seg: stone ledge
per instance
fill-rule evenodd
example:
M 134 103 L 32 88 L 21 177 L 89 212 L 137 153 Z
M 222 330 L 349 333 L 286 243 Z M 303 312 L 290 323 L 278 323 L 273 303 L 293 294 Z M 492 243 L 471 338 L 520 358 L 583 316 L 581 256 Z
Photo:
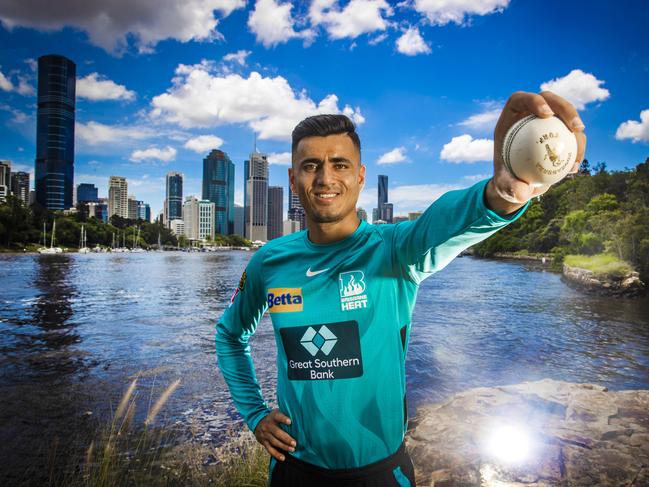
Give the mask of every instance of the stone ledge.
M 614 392 L 593 384 L 577 384 L 546 379 L 501 387 L 472 389 L 455 395 L 443 403 L 420 408 L 407 437 L 407 445 L 415 466 L 418 485 L 439 487 L 520 486 L 534 487 L 549 486 L 649 486 L 649 390 Z M 490 439 L 500 426 L 513 429 L 515 434 L 503 444 L 504 457 Z M 516 444 L 517 432 L 525 432 L 531 445 L 529 455 L 513 462 L 511 461 L 526 448 Z
M 589 291 L 601 292 L 605 294 L 617 295 L 634 296 L 645 293 L 645 284 L 640 280 L 638 272 L 631 272 L 624 276 L 607 276 L 603 277 L 597 276 L 590 270 L 570 266 L 563 264 L 563 275 L 565 279 Z

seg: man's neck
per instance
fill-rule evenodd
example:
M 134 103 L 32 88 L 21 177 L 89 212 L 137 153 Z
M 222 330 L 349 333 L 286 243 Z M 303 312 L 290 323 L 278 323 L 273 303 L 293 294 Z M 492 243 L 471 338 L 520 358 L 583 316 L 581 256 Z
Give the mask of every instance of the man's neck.
M 330 244 L 344 239 L 354 233 L 360 224 L 359 218 L 354 214 L 352 218 L 344 221 L 320 223 L 307 220 L 308 237 L 311 242 L 318 244 Z

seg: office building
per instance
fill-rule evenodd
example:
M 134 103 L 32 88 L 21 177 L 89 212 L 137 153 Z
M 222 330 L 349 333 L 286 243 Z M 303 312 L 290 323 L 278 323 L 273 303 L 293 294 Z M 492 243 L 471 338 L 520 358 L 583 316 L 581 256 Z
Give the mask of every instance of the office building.
M 299 222 L 299 230 L 303 230 L 306 229 L 305 213 L 300 201 L 298 194 L 292 192 L 289 184 L 288 211 L 288 219 Z
M 38 59 L 37 135 L 36 140 L 35 180 L 36 200 L 41 206 L 50 210 L 63 210 L 73 207 L 74 166 L 75 95 L 76 85 L 76 65 L 70 60 L 60 55 L 47 55 Z
M 357 208 L 357 215 L 360 221 L 367 221 L 367 212 L 362 208 Z
M 222 235 L 228 235 L 234 233 L 235 220 L 234 209 L 234 199 L 235 187 L 234 189 L 235 166 L 225 152 L 218 150 L 212 150 L 203 162 L 202 199 L 212 201 L 215 206 L 215 232 Z
M 283 236 L 283 188 L 280 186 L 270 186 L 268 189 L 268 216 L 267 223 L 268 221 L 267 237 L 270 240 Z
M 128 219 L 133 220 L 137 220 L 138 216 L 138 201 L 134 195 L 129 195 L 128 198 Z
M 76 199 L 77 203 L 98 202 L 98 189 L 95 185 L 86 183 L 82 183 L 76 186 Z
M 166 187 L 165 210 L 165 219 L 170 222 L 175 219 L 182 219 L 183 175 L 177 172 L 169 172 L 166 176 Z
M 252 241 L 267 241 L 267 215 L 268 211 L 267 207 L 268 189 L 268 163 L 267 156 L 256 151 L 250 154 L 250 159 L 244 162 L 244 175 L 245 179 L 244 192 L 244 227 L 245 237 Z
M 198 240 L 198 199 L 193 196 L 188 196 L 185 200 L 182 211 L 182 219 L 184 223 L 184 233 L 187 238 L 191 240 Z
M 83 206 L 87 208 L 87 217 L 94 217 L 103 222 L 108 223 L 108 198 L 101 198 L 97 202 L 93 202 L 83 203 Z
M 234 209 L 234 228 L 233 232 L 235 235 L 244 236 L 244 207 L 235 204 Z
M 25 205 L 29 205 L 29 173 L 20 171 L 11 174 L 11 193 L 16 197 L 20 199 Z
M 111 176 L 109 179 L 108 202 L 108 216 L 109 220 L 114 214 L 122 218 L 128 218 L 128 187 L 126 178 L 117 176 Z
M 283 235 L 287 235 L 300 231 L 300 223 L 297 221 L 287 219 L 283 223 Z
M 184 234 L 184 223 L 182 219 L 174 219 L 169 222 L 169 227 L 173 234 L 177 236 L 177 237 L 185 235 Z
M 378 175 L 378 203 L 377 208 L 380 210 L 383 204 L 388 202 L 388 175 Z
M 11 165 L 10 161 L 0 161 L 0 202 L 6 202 L 6 197 L 10 194 L 11 188 Z
M 137 201 L 138 208 L 137 211 L 137 218 L 146 222 L 151 222 L 151 214 L 150 205 L 145 203 L 142 201 Z
M 373 208 L 372 213 L 372 222 L 375 223 L 379 220 L 379 212 L 378 208 Z
M 393 211 L 393 207 L 388 201 L 388 175 L 378 175 L 378 203 L 377 207 L 378 213 L 378 220 L 388 223 L 392 223 Z
M 215 236 L 215 216 L 216 206 L 213 202 L 206 200 L 202 200 L 198 202 L 198 240 L 214 240 Z
M 409 221 L 409 218 L 406 216 L 394 216 L 393 219 L 393 223 L 398 223 L 402 222 Z

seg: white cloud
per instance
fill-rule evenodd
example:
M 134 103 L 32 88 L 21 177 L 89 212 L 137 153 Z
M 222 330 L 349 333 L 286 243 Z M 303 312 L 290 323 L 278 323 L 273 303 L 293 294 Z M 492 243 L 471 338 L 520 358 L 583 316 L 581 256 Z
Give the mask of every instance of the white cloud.
M 213 67 L 208 61 L 194 66 L 179 65 L 173 80 L 173 86 L 164 93 L 153 98 L 151 115 L 152 119 L 178 124 L 183 128 L 200 127 L 212 127 L 225 124 L 236 124 L 245 123 L 258 134 L 260 139 L 289 139 L 294 126 L 305 117 L 320 113 L 345 113 L 360 124 L 364 121 L 359 109 L 346 106 L 341 111 L 338 105 L 338 97 L 334 94 L 330 94 L 317 103 L 309 98 L 305 91 L 296 92 L 282 76 L 265 77 L 257 72 L 251 72 L 247 79 L 238 74 L 221 75 L 212 73 Z
M 19 77 L 19 83 L 16 89 L 16 92 L 24 96 L 30 96 L 35 94 L 36 92 L 33 86 L 29 82 L 27 78 L 23 77 Z
M 462 178 L 464 180 L 470 183 L 475 183 L 491 177 L 491 175 L 487 174 L 477 174 L 475 175 L 467 175 Z
M 177 152 L 175 148 L 168 146 L 164 148 L 160 148 L 153 146 L 150 147 L 142 150 L 136 150 L 131 153 L 130 160 L 134 162 L 140 162 L 148 160 L 158 160 L 164 162 L 169 162 L 175 159 Z
M 78 78 L 76 84 L 76 95 L 81 98 L 85 98 L 93 101 L 108 100 L 124 100 L 131 101 L 135 99 L 136 95 L 134 91 L 129 90 L 123 85 L 117 84 L 111 80 L 99 75 L 96 71 L 79 80 Z
M 149 52 L 159 41 L 170 38 L 183 42 L 211 40 L 222 36 L 216 30 L 218 21 L 214 16 L 214 10 L 218 11 L 223 18 L 227 16 L 235 9 L 245 6 L 245 0 L 95 0 L 86 2 L 71 0 L 53 2 L 49 0 L 20 0 L 0 3 L 0 22 L 8 29 L 20 26 L 46 31 L 56 31 L 68 26 L 79 29 L 87 33 L 91 43 L 113 53 L 123 52 L 127 48 L 131 35 L 139 52 Z
M 190 139 L 185 142 L 184 147 L 198 153 L 206 153 L 214 149 L 218 149 L 224 143 L 223 139 L 213 135 L 202 135 Z
M 391 164 L 403 162 L 407 161 L 408 159 L 405 153 L 407 149 L 402 146 L 394 149 L 381 155 L 379 159 L 377 160 L 377 164 Z
M 385 18 L 394 14 L 391 6 L 384 0 L 351 0 L 342 10 L 338 4 L 338 0 L 313 0 L 309 10 L 309 16 L 313 26 L 323 25 L 331 39 L 355 38 L 363 34 L 379 31 L 384 31 L 389 25 L 389 21 Z
M 251 54 L 251 51 L 243 50 L 239 50 L 234 53 L 230 53 L 224 56 L 222 59 L 225 62 L 235 62 L 242 66 L 245 66 L 247 57 Z
M 580 110 L 584 109 L 586 104 L 597 101 L 603 101 L 609 98 L 610 92 L 606 89 L 599 86 L 605 82 L 596 78 L 593 74 L 587 73 L 579 69 L 574 69 L 569 74 L 564 77 L 555 79 L 542 83 L 540 87 L 542 91 L 550 91 L 564 98 L 574 105 L 576 109 Z
M 377 45 L 382 42 L 388 37 L 387 33 L 382 33 L 371 39 L 367 41 L 369 45 Z
M 426 43 L 420 33 L 418 27 L 409 27 L 396 42 L 398 52 L 410 56 L 414 56 L 418 54 L 428 54 L 431 52 L 431 48 Z
M 268 154 L 268 160 L 270 164 L 286 166 L 290 166 L 292 163 L 292 152 L 282 152 L 280 153 L 272 153 Z
M 455 163 L 485 161 L 489 161 L 493 159 L 493 141 L 486 139 L 473 139 L 469 134 L 453 137 L 451 141 L 443 146 L 440 157 L 443 160 Z
M 4 91 L 11 92 L 16 92 L 21 95 L 26 96 L 34 95 L 35 91 L 33 87 L 29 83 L 29 78 L 24 76 L 18 76 L 18 84 L 16 85 L 7 77 L 0 71 L 0 89 Z
M 1 72 L 0 73 L 0 89 L 9 92 L 13 91 L 13 85 L 9 79 Z
M 461 126 L 476 130 L 493 130 L 502 110 L 501 108 L 487 108 L 485 111 L 472 115 L 466 119 L 457 124 Z
M 294 30 L 294 26 L 295 22 L 291 15 L 291 10 L 293 6 L 291 2 L 281 3 L 271 0 L 257 0 L 254 8 L 251 12 L 248 21 L 248 27 L 255 35 L 258 41 L 268 48 L 287 42 L 293 38 L 301 38 L 310 39 L 313 35 L 312 31 L 308 30 L 298 32 Z
M 158 135 L 154 130 L 147 127 L 131 126 L 106 125 L 95 121 L 91 121 L 87 123 L 77 122 L 75 128 L 75 136 L 82 142 L 91 146 L 119 143 L 129 140 L 140 140 L 154 137 Z
M 647 109 L 640 112 L 640 121 L 629 120 L 621 124 L 616 131 L 615 137 L 619 140 L 630 139 L 634 142 L 649 142 L 649 109 Z
M 423 15 L 425 15 L 430 23 L 436 25 L 443 25 L 450 23 L 463 24 L 467 18 L 473 15 L 485 15 L 502 12 L 509 5 L 509 0 L 414 0 L 414 9 Z
M 12 123 L 20 125 L 24 124 L 30 119 L 29 115 L 25 113 L 6 104 L 0 105 L 0 110 L 5 111 L 12 114 L 11 124 Z

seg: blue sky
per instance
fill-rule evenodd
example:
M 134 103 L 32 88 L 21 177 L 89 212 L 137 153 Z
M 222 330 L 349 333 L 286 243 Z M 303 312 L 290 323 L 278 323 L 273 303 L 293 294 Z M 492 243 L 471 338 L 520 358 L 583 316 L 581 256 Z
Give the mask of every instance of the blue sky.
M 649 3 L 644 1 L 580 2 L 505 0 L 407 0 L 399 3 L 382 0 L 317 0 L 286 2 L 271 0 L 100 0 L 89 2 L 32 0 L 6 0 L 0 4 L 0 157 L 12 161 L 15 170 L 33 171 L 35 154 L 36 75 L 34 60 L 43 54 L 63 54 L 77 63 L 77 90 L 75 184 L 91 182 L 106 196 L 109 175 L 127 176 L 130 193 L 149 203 L 156 214 L 163 206 L 165 173 L 176 170 L 185 174 L 185 195 L 199 195 L 203 158 L 212 147 L 226 151 L 236 165 L 237 202 L 241 203 L 243 162 L 252 148 L 255 132 L 259 150 L 271 154 L 270 184 L 287 187 L 291 128 L 303 117 L 321 112 L 347 112 L 358 124 L 368 178 L 359 204 L 369 212 L 376 204 L 377 175 L 387 173 L 395 215 L 421 209 L 446 190 L 463 187 L 490 175 L 493 128 L 500 109 L 512 91 L 549 89 L 571 100 L 580 111 L 588 138 L 586 157 L 593 163 L 604 161 L 611 170 L 634 166 L 649 156 L 649 49 L 646 32 L 649 21 Z

